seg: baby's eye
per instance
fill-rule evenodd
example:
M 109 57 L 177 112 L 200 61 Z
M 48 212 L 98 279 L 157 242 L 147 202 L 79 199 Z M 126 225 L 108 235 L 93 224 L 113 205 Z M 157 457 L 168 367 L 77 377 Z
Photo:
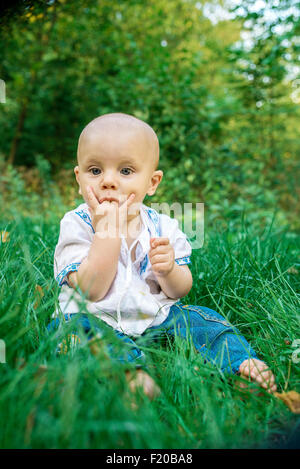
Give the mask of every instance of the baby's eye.
M 91 168 L 90 172 L 91 171 L 93 175 L 99 175 L 101 171 L 99 168 Z
M 133 171 L 131 168 L 123 168 L 121 171 L 122 174 L 127 175 L 131 174 Z

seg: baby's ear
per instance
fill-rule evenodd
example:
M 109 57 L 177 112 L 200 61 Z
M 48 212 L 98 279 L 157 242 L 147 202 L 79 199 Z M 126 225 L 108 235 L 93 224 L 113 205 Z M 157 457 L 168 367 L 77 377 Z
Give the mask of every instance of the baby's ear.
M 77 182 L 79 186 L 79 190 L 78 192 L 81 196 L 82 194 L 80 185 L 79 176 L 79 167 L 77 166 L 75 167 L 74 168 L 74 172 L 76 179 Z
M 163 176 L 163 172 L 161 170 L 157 170 L 156 172 L 155 170 L 151 178 L 151 183 L 149 188 L 147 192 L 147 195 L 151 196 L 155 193 L 157 188 L 161 181 Z

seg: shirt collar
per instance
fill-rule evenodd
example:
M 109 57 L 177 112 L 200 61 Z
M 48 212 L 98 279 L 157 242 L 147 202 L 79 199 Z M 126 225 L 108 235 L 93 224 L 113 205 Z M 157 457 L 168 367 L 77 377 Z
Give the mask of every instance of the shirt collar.
M 141 230 L 137 238 L 137 242 L 136 257 L 136 261 L 143 259 L 145 255 L 149 252 L 150 248 L 150 238 L 160 236 L 158 224 L 159 221 L 157 212 L 154 211 L 148 207 L 144 204 L 141 204 L 140 209 L 140 214 L 142 226 Z M 80 205 L 77 209 L 83 208 L 85 213 L 89 216 L 88 206 L 86 203 Z M 138 245 L 140 244 L 140 250 Z M 126 240 L 125 242 L 127 247 Z
M 159 236 L 157 228 L 153 222 L 152 218 L 149 214 L 149 210 L 153 216 L 151 209 L 145 205 L 141 203 L 140 211 L 141 223 L 142 225 L 141 230 L 137 238 L 131 246 L 130 248 L 134 246 L 135 241 L 137 245 L 136 248 L 136 262 L 143 260 L 145 256 L 149 252 L 150 248 L 150 238 Z
M 150 243 L 151 231 L 148 224 L 147 216 L 146 211 L 146 207 L 142 204 L 140 208 L 141 225 L 141 230 L 137 238 L 136 255 L 136 261 L 141 261 L 149 251 L 150 247 Z

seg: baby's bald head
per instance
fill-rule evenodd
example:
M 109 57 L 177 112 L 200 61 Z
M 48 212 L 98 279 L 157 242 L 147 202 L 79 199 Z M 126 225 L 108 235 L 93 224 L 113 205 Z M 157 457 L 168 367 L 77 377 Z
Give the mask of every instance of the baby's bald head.
M 142 203 L 146 195 L 152 196 L 155 192 L 163 177 L 163 172 L 156 169 L 159 161 L 159 142 L 154 130 L 146 123 L 130 115 L 119 113 L 113 113 L 98 117 L 89 123 L 83 130 L 79 138 L 77 155 L 78 163 L 74 170 L 80 193 L 86 202 L 89 200 L 88 189 L 91 188 L 99 202 L 103 196 L 114 194 L 117 199 L 121 196 L 129 197 L 134 195 L 136 204 Z
M 159 144 L 157 136 L 153 129 L 145 122 L 133 116 L 121 113 L 109 113 L 96 118 L 89 123 L 83 130 L 79 138 L 77 153 L 77 158 L 79 166 L 85 151 L 86 145 L 90 142 L 97 140 L 100 146 L 102 141 L 104 143 L 108 141 L 122 145 L 124 138 L 129 139 L 133 142 L 136 140 L 142 149 L 141 155 L 141 159 L 150 164 L 155 172 L 159 161 Z

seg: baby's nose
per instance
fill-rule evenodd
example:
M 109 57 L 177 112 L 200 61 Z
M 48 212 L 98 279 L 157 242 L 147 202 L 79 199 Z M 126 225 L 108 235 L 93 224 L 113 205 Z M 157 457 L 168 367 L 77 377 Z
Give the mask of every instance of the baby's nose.
M 115 188 L 117 187 L 117 183 L 115 177 L 110 173 L 104 173 L 103 176 L 101 183 L 101 187 L 104 188 Z

